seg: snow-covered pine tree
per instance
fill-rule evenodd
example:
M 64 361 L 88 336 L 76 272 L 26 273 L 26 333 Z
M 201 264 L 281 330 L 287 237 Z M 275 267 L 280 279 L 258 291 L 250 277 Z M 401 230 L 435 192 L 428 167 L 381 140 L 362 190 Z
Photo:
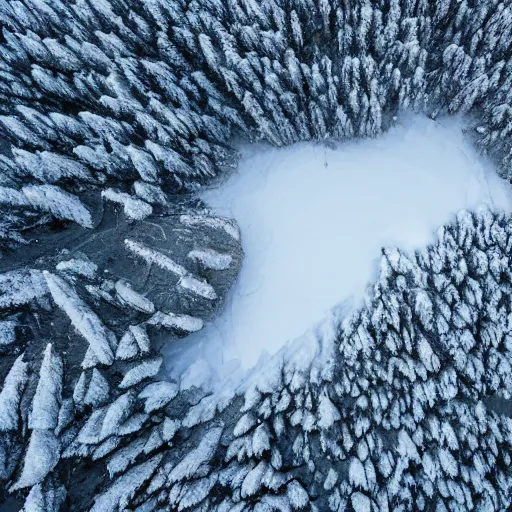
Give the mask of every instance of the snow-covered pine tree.
M 61 405 L 63 372 L 62 360 L 53 350 L 52 344 L 47 344 L 40 370 L 38 384 L 32 402 L 32 406 L 29 417 L 28 425 L 31 431 L 29 444 L 24 459 L 24 465 L 18 480 L 11 488 L 11 491 L 34 486 L 41 484 L 45 479 L 55 468 L 60 458 L 61 445 L 55 433 L 58 422 L 59 410 Z

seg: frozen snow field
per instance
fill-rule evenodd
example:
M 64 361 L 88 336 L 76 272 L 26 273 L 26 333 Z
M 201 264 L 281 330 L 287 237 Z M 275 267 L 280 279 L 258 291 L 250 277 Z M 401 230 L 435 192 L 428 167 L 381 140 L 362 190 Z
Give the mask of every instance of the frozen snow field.
M 457 211 L 488 203 L 493 209 L 512 210 L 512 199 L 509 189 L 487 161 L 479 155 L 462 133 L 463 121 L 451 119 L 438 122 L 423 118 L 409 118 L 378 139 L 337 144 L 335 149 L 319 143 L 303 143 L 281 149 L 263 145 L 241 146 L 241 159 L 237 170 L 221 185 L 202 192 L 202 198 L 218 214 L 236 219 L 240 227 L 245 257 L 239 278 L 223 310 L 218 317 L 201 331 L 165 349 L 167 356 L 167 370 L 174 377 L 182 376 L 184 387 L 209 379 L 212 384 L 238 365 L 244 370 L 253 367 L 263 355 L 273 355 L 288 342 L 299 338 L 323 319 L 339 304 L 350 298 L 355 306 L 361 301 L 367 284 L 373 279 L 383 246 L 395 246 L 412 251 L 433 241 L 436 229 L 451 219 Z

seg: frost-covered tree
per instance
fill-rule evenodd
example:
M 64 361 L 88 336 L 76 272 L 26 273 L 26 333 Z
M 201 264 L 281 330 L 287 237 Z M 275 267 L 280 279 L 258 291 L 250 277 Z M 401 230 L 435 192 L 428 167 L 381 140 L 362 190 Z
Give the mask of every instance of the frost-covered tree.
M 11 487 L 11 491 L 28 487 L 39 486 L 53 470 L 59 461 L 61 448 L 60 442 L 55 432 L 57 425 L 62 396 L 62 387 L 63 371 L 61 358 L 53 352 L 52 344 L 47 344 L 40 370 L 38 384 L 32 402 L 32 406 L 29 417 L 28 426 L 31 431 L 30 438 L 21 474 L 15 484 Z

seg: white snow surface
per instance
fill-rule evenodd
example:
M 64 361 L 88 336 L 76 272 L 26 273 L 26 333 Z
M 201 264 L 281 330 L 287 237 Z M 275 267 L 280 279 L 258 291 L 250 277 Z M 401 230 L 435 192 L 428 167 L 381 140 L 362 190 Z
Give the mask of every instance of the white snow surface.
M 164 349 L 167 373 L 181 380 L 182 388 L 200 384 L 214 387 L 230 375 L 244 373 L 282 349 L 288 342 L 295 341 L 281 352 L 289 355 L 301 338 L 311 340 L 323 319 L 339 318 L 333 311 L 361 305 L 366 287 L 375 276 L 382 247 L 396 246 L 406 251 L 414 251 L 434 241 L 437 228 L 453 219 L 458 211 L 486 203 L 494 210 L 512 211 L 512 193 L 509 185 L 497 175 L 491 163 L 477 153 L 463 131 L 465 121 L 453 118 L 436 121 L 421 117 L 410 117 L 403 120 L 386 134 L 376 139 L 338 143 L 333 148 L 321 143 L 300 143 L 284 149 L 261 145 L 240 146 L 241 158 L 238 168 L 224 183 L 202 192 L 202 197 L 216 215 L 235 219 L 240 227 L 242 244 L 245 255 L 239 278 L 218 317 L 203 329 L 179 342 L 171 342 Z

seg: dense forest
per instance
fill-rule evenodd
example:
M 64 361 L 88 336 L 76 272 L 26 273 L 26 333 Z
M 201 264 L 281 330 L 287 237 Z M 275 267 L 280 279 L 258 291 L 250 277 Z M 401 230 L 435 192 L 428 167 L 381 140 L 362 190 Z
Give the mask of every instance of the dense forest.
M 161 376 L 160 342 L 199 331 L 221 306 L 243 260 L 240 235 L 233 221 L 212 215 L 194 192 L 237 165 L 234 139 L 284 146 L 300 141 L 324 141 L 374 137 L 391 127 L 400 113 L 412 111 L 427 115 L 466 114 L 468 137 L 496 162 L 503 177 L 512 179 L 512 5 L 507 1 L 435 0 L 0 0 L 0 368 L 0 500 L 23 512 L 94 511 L 350 511 L 423 510 L 428 511 L 507 510 L 511 504 L 512 408 L 512 218 L 487 208 L 459 213 L 452 223 L 439 229 L 436 243 L 410 256 L 397 249 L 382 251 L 378 280 L 369 288 L 365 305 L 342 323 L 325 356 L 303 365 L 291 356 L 250 377 L 238 387 L 211 394 L 201 389 L 181 390 L 178 384 Z

